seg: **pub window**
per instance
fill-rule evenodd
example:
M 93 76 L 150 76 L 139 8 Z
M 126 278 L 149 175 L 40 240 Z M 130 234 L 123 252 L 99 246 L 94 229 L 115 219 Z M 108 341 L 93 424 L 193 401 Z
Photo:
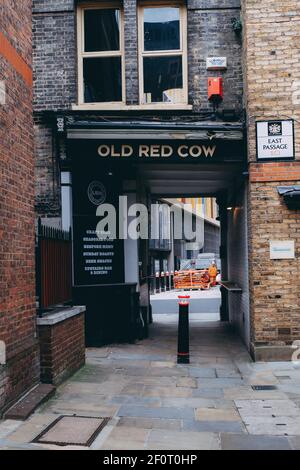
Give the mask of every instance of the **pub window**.
M 144 2 L 141 1 L 139 5 L 139 62 L 140 84 L 140 104 L 187 104 L 187 65 L 186 42 L 186 10 L 183 3 L 165 2 L 156 3 Z
M 98 2 L 97 6 L 80 7 L 78 14 L 78 31 L 79 45 L 78 49 L 79 71 L 79 100 L 80 104 L 89 103 L 117 103 L 124 102 L 124 63 L 122 51 L 123 51 L 123 13 L 119 3 L 114 3 L 105 4 L 100 6 Z

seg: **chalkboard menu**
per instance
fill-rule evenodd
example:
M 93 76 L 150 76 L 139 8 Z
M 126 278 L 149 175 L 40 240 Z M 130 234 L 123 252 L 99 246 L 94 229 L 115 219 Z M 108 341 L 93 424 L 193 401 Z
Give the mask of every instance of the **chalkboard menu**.
M 120 186 L 118 181 L 105 175 L 96 165 L 95 167 L 87 166 L 93 170 L 86 169 L 81 166 L 74 165 L 72 174 L 73 180 L 73 248 L 74 282 L 74 286 L 86 286 L 119 283 L 124 282 L 124 250 L 123 241 L 116 238 L 108 239 L 106 232 L 98 231 L 99 224 L 104 216 L 101 217 L 96 214 L 98 207 L 102 204 L 112 204 L 116 210 L 116 219 L 118 219 L 118 204 L 119 190 Z

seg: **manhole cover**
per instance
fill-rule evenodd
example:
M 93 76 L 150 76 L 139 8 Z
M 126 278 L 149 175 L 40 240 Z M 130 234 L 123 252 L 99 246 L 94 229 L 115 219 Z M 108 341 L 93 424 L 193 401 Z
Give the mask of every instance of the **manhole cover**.
M 253 390 L 259 390 L 257 391 L 268 390 L 276 390 L 277 388 L 276 386 L 272 385 L 253 385 L 251 386 Z
M 60 416 L 31 442 L 50 444 L 62 446 L 71 445 L 86 446 L 90 446 L 100 432 L 111 418 L 101 418 L 77 416 Z

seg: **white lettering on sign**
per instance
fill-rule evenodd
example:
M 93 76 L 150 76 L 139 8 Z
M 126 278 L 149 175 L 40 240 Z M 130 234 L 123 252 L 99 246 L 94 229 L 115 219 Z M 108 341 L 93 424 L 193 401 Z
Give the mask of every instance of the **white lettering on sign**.
M 257 141 L 257 159 L 285 159 L 294 158 L 294 137 L 293 120 L 286 120 L 284 121 L 270 121 L 258 122 L 256 123 Z
M 181 158 L 209 158 L 214 156 L 216 149 L 216 145 L 194 145 L 190 146 L 186 145 L 180 145 L 177 149 L 172 147 L 171 145 L 147 144 L 142 144 L 137 147 L 136 155 L 140 158 L 168 158 L 175 155 Z M 129 144 L 118 146 L 114 144 L 110 145 L 104 144 L 98 147 L 98 155 L 103 158 L 112 157 L 122 158 L 134 156 L 134 148 Z

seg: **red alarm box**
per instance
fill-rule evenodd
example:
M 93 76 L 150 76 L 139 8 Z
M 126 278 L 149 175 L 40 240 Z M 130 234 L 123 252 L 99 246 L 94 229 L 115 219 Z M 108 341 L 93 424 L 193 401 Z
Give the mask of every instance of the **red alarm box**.
M 221 77 L 209 77 L 208 80 L 208 99 L 211 101 L 222 101 L 223 99 L 223 82 Z

